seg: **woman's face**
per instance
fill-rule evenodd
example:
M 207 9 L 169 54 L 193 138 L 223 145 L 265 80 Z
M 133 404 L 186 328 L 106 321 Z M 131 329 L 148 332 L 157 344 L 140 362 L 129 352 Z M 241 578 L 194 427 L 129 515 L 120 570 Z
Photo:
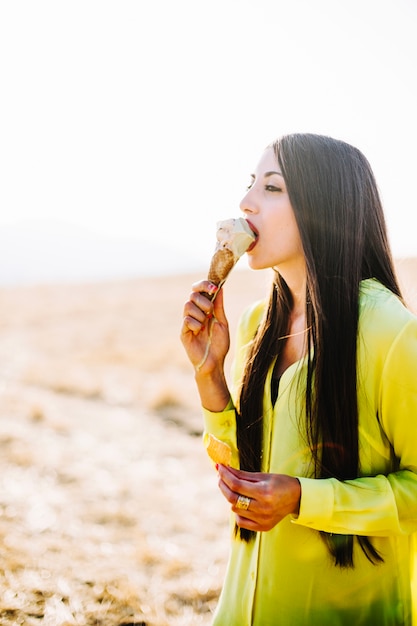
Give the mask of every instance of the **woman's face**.
M 280 170 L 273 148 L 267 148 L 263 154 L 257 166 L 246 194 L 240 203 L 240 207 L 249 223 L 258 235 L 256 244 L 248 253 L 249 265 L 254 269 L 276 268 L 283 276 L 289 271 L 305 271 L 305 263 L 303 249 L 299 232 L 287 191 L 285 182 Z

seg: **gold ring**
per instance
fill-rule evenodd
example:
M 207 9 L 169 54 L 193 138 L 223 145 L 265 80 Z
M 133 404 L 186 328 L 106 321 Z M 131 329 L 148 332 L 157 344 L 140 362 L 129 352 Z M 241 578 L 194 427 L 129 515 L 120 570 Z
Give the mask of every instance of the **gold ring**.
M 235 507 L 236 509 L 240 509 L 247 510 L 249 507 L 251 500 L 251 499 L 245 496 L 239 495 L 236 502 Z

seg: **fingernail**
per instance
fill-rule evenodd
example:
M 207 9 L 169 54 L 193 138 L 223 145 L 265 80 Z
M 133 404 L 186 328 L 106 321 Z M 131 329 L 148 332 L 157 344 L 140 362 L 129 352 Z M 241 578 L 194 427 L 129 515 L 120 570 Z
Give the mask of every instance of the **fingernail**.
M 219 465 L 220 464 L 216 463 L 215 467 L 218 472 L 219 466 Z
M 218 286 L 214 284 L 210 284 L 208 287 L 209 292 L 214 294 L 215 293 L 217 292 L 218 288 Z
M 212 313 L 208 313 L 207 315 L 207 319 L 210 320 L 213 318 L 213 314 Z

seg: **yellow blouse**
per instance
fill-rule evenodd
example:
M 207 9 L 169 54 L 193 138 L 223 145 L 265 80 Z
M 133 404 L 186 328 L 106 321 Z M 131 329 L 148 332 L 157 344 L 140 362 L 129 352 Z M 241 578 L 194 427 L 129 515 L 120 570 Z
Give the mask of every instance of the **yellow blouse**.
M 288 474 L 299 478 L 302 490 L 299 516 L 286 518 L 269 532 L 258 533 L 255 541 L 247 543 L 231 535 L 231 549 L 225 581 L 212 626 L 401 626 L 417 625 L 417 608 L 412 606 L 413 585 L 417 561 L 415 545 L 417 526 L 417 319 L 394 295 L 375 280 L 369 279 L 361 283 L 358 354 L 359 435 L 361 476 L 355 480 L 313 479 L 310 453 L 303 432 L 303 403 L 297 390 L 300 377 L 305 380 L 305 360 L 294 364 L 282 374 L 277 402 L 272 407 L 270 389 L 272 370 L 268 374 L 264 396 L 264 444 L 263 471 Z M 353 570 L 335 567 L 318 531 L 369 536 L 385 562 L 378 565 L 371 564 L 355 541 Z M 263 301 L 251 307 L 243 316 L 239 326 L 236 356 L 233 371 L 234 396 L 242 374 L 246 351 L 265 309 Z M 236 444 L 236 415 L 232 404 L 219 414 L 204 410 L 205 430 L 230 444 L 233 451 L 233 466 L 238 467 Z

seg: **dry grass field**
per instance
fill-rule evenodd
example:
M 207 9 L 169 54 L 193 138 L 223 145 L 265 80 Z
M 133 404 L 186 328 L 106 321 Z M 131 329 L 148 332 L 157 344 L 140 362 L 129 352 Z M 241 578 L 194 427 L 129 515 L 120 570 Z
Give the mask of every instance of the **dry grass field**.
M 200 412 L 191 369 L 178 339 L 183 303 L 196 276 L 180 276 L 82 285 L 56 285 L 0 289 L 0 621 L 1 625 L 100 626 L 173 626 L 208 625 L 221 586 L 228 552 L 228 510 L 217 490 L 216 475 L 202 448 Z M 235 270 L 224 291 L 232 331 L 244 306 L 268 293 L 270 274 Z M 400 261 L 398 268 L 410 303 L 417 309 L 417 262 Z

